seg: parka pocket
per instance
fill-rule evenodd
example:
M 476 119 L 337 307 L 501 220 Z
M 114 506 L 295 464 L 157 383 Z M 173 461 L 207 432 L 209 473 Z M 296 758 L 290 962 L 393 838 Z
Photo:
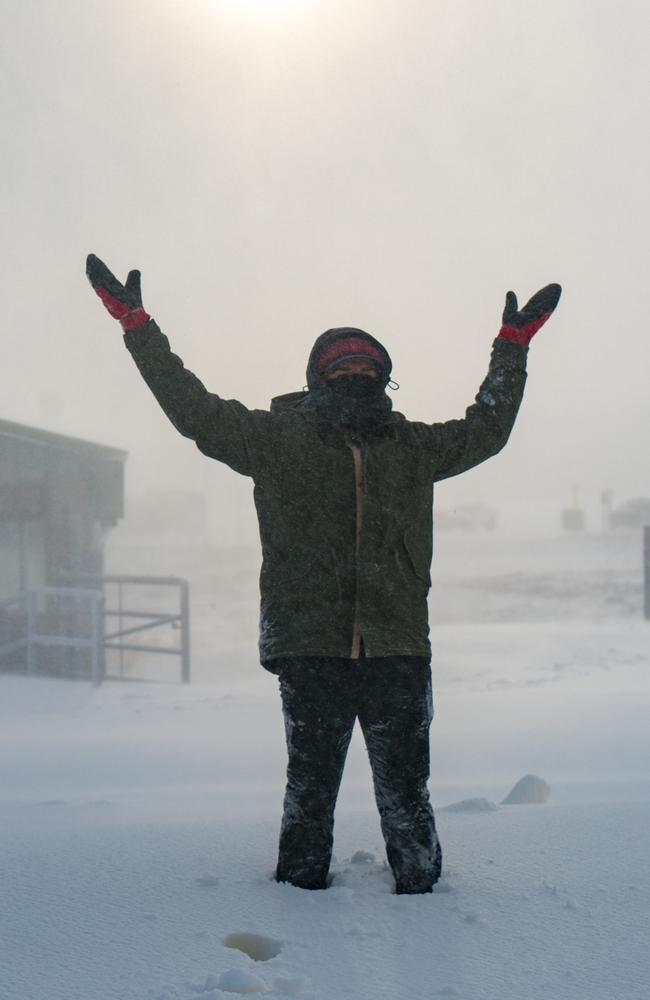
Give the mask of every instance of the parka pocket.
M 430 558 L 425 546 L 420 543 L 407 528 L 403 535 L 403 545 L 408 558 L 409 563 L 415 576 L 429 587 L 431 586 L 430 565 Z
M 313 571 L 315 561 L 313 555 L 296 552 L 287 557 L 279 558 L 267 556 L 263 562 L 260 574 L 260 584 L 262 588 L 266 585 L 271 584 L 275 586 L 289 585 L 294 584 L 309 575 Z

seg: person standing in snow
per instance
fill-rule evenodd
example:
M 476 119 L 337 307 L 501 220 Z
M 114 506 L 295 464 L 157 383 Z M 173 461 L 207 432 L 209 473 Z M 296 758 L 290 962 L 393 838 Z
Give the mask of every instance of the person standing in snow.
M 316 339 L 307 364 L 307 390 L 276 397 L 268 410 L 250 410 L 240 402 L 211 394 L 170 349 L 169 341 L 142 307 L 139 271 L 131 271 L 124 286 L 93 253 L 87 259 L 87 276 L 108 312 L 122 324 L 125 343 L 143 377 L 172 424 L 205 454 L 252 478 L 263 553 L 259 650 L 262 665 L 279 676 L 288 751 L 288 768 L 276 879 L 306 889 L 326 889 L 333 842 L 334 809 L 353 726 L 358 717 L 368 752 L 382 831 L 397 893 L 428 893 L 440 876 L 442 855 L 428 793 L 430 724 L 433 716 L 427 596 L 431 582 L 433 484 L 468 470 L 500 451 L 509 437 L 523 395 L 528 344 L 557 306 L 561 290 L 557 283 L 544 287 L 520 311 L 515 294 L 508 291 L 502 325 L 494 344 L 487 376 L 463 419 L 431 424 L 410 421 L 394 410 L 386 391 L 391 375 L 391 358 L 382 344 L 363 330 L 346 327 L 328 330 Z

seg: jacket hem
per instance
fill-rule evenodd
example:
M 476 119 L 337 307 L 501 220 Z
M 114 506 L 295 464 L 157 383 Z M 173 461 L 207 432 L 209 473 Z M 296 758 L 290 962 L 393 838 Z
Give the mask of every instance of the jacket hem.
M 278 670 L 274 668 L 274 662 L 289 658 L 323 657 L 346 660 L 353 662 L 354 658 L 350 656 L 350 650 L 343 652 L 339 647 L 335 650 L 321 646 L 317 649 L 290 649 L 280 652 L 274 652 L 260 655 L 260 663 L 263 668 L 272 673 L 277 674 Z M 392 645 L 377 651 L 376 649 L 366 650 L 365 655 L 367 659 L 374 659 L 394 657 L 405 657 L 409 656 L 430 658 L 432 651 L 430 645 L 418 646 Z

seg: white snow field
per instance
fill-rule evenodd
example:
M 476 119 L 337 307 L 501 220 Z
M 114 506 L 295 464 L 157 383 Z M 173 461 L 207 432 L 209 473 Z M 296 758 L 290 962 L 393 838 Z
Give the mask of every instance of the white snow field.
M 283 788 L 284 746 L 277 682 L 255 662 L 255 558 L 195 553 L 183 568 L 178 554 L 163 567 L 150 553 L 128 571 L 186 572 L 191 577 L 195 682 L 109 682 L 97 690 L 84 682 L 0 675 L 0 1000 L 214 1000 L 255 993 L 312 1000 L 646 1000 L 650 996 L 648 832 L 650 828 L 650 624 L 641 617 L 640 544 L 636 537 L 529 540 L 440 536 L 432 597 L 436 716 L 432 729 L 432 795 L 444 852 L 444 875 L 432 896 L 396 896 L 386 865 L 362 742 L 355 733 L 337 812 L 333 886 L 323 892 L 307 892 L 272 881 Z M 545 805 L 443 807 L 471 797 L 499 804 L 521 776 L 539 774 L 552 788 Z

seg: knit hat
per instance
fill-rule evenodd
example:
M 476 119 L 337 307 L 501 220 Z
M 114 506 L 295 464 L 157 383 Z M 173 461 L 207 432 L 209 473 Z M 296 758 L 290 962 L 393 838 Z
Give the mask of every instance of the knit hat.
M 369 341 L 361 337 L 355 336 L 336 340 L 324 348 L 319 355 L 316 362 L 316 370 L 319 375 L 346 360 L 363 358 L 372 361 L 380 368 L 384 368 L 384 360 L 380 351 Z
M 319 378 L 328 370 L 346 360 L 353 358 L 362 358 L 373 362 L 382 373 L 384 384 L 388 383 L 392 366 L 390 357 L 384 347 L 373 337 L 361 329 L 344 327 L 330 329 L 318 338 L 311 353 L 308 366 L 308 384 L 312 384 L 314 377 Z

